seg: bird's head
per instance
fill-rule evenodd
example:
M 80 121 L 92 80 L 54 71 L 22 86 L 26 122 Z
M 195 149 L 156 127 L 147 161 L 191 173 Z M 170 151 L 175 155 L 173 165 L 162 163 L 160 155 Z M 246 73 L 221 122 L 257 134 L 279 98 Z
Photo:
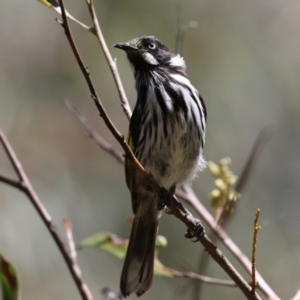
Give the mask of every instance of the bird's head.
M 176 55 L 163 44 L 159 40 L 152 36 L 144 36 L 137 38 L 133 39 L 128 42 L 124 43 L 118 43 L 113 46 L 125 51 L 130 62 L 133 66 L 136 71 L 143 70 L 159 68 L 172 68 L 177 69 L 182 72 L 186 71 L 185 70 L 185 64 L 184 60 L 180 55 Z

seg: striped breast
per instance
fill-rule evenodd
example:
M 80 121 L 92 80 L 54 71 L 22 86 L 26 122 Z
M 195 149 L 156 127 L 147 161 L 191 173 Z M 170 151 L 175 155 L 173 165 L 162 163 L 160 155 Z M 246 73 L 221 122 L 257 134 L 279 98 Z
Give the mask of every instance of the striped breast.
M 202 154 L 202 150 L 205 136 L 205 108 L 203 102 L 196 89 L 191 85 L 189 80 L 184 76 L 176 74 L 172 74 L 167 80 L 151 83 L 138 90 L 138 98 L 130 124 L 130 128 L 135 154 L 148 172 L 150 172 L 160 185 L 168 189 L 174 184 L 181 183 L 193 177 L 197 170 L 201 169 L 205 164 Z

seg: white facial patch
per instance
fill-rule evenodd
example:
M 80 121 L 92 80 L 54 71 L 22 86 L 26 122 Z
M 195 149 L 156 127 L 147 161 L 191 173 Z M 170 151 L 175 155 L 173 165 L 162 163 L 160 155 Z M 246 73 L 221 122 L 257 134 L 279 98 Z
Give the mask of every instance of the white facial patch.
M 155 59 L 153 55 L 147 52 L 144 52 L 143 55 L 144 60 L 149 64 L 153 65 L 157 65 L 159 64 L 157 60 Z
M 182 69 L 186 69 L 186 65 L 183 57 L 181 57 L 178 53 L 177 55 L 171 58 L 170 61 L 170 66 L 179 67 L 184 68 Z

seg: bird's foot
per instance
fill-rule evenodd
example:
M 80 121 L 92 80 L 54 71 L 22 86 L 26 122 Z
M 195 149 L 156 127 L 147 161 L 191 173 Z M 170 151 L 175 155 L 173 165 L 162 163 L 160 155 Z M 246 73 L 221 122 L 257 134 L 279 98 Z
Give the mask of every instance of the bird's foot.
M 197 220 L 196 224 L 192 227 L 194 228 L 187 228 L 185 235 L 186 238 L 192 239 L 193 242 L 197 242 L 199 241 L 201 237 L 205 235 L 205 229 L 200 220 Z

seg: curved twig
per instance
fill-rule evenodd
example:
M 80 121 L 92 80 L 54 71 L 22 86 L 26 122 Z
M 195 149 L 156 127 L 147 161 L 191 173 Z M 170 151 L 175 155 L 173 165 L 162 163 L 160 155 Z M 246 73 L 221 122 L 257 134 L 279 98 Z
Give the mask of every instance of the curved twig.
M 53 221 L 50 215 L 39 198 L 31 184 L 21 164 L 13 150 L 9 142 L 4 134 L 0 128 L 0 141 L 5 151 L 16 174 L 17 174 L 18 180 L 9 179 L 4 176 L 0 176 L 0 181 L 20 190 L 27 196 L 37 211 L 44 223 L 54 240 L 60 251 L 73 278 L 76 285 L 81 295 L 83 300 L 92 300 L 93 296 L 84 280 L 79 266 L 72 256 L 63 238 L 62 237 L 58 228 Z
M 107 46 L 101 30 L 95 10 L 94 4 L 94 0 L 86 0 L 89 11 L 93 22 L 97 38 L 99 42 L 103 52 L 111 71 L 118 91 L 120 98 L 122 107 L 124 112 L 128 119 L 129 121 L 131 117 L 131 109 L 124 90 L 117 67 L 115 59 L 114 61 Z

